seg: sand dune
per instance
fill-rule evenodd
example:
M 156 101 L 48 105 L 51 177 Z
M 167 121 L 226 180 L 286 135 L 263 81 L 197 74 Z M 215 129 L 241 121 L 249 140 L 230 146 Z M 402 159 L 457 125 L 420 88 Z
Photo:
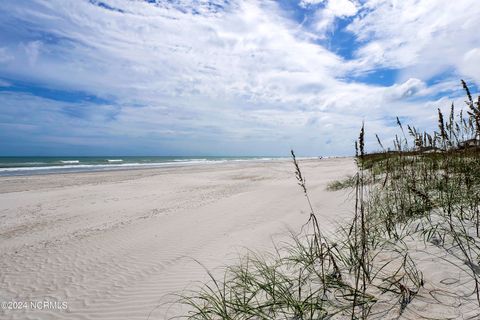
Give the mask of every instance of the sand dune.
M 271 240 L 286 237 L 288 228 L 298 231 L 307 218 L 307 205 L 294 177 L 292 163 L 285 161 L 249 162 L 180 168 L 139 170 L 21 177 L 1 177 L 0 182 L 0 298 L 4 301 L 40 301 L 47 300 L 68 302 L 67 310 L 1 310 L 1 319 L 148 319 L 164 319 L 180 311 L 168 304 L 173 298 L 170 293 L 179 292 L 206 278 L 206 272 L 196 260 L 215 272 L 220 272 L 219 267 L 232 262 L 246 249 L 267 250 L 272 247 Z M 351 215 L 352 205 L 347 191 L 325 192 L 326 183 L 355 172 L 353 159 L 306 160 L 301 162 L 316 209 L 325 231 L 333 231 L 338 220 Z

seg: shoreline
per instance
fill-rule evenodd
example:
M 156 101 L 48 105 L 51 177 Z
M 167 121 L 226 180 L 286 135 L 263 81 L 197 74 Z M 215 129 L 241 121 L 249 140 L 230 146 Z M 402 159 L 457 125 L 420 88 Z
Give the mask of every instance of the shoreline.
M 194 158 L 174 160 L 162 162 L 140 163 L 137 162 L 131 163 L 118 160 L 114 161 L 108 160 L 108 163 L 86 164 L 79 161 L 80 160 L 71 161 L 74 164 L 64 164 L 69 161 L 59 161 L 57 165 L 33 166 L 16 166 L 2 167 L 0 161 L 0 177 L 22 176 L 53 174 L 99 172 L 110 171 L 168 168 L 185 167 L 201 165 L 215 165 L 229 163 L 254 162 L 267 162 L 288 161 L 292 159 L 288 157 L 253 157 L 249 158 L 245 157 L 233 157 L 229 158 L 225 157 L 216 157 L 211 159 L 207 158 Z M 317 160 L 317 157 L 304 157 L 298 159 L 307 160 Z

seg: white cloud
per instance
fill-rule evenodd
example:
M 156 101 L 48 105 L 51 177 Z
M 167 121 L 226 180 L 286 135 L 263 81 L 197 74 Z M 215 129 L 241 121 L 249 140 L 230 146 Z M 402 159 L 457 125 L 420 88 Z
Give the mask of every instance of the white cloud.
M 329 0 L 327 5 L 327 9 L 331 10 L 334 15 L 338 17 L 348 17 L 356 15 L 358 11 L 358 9 L 355 3 L 349 0 Z
M 358 8 L 356 3 L 349 0 L 326 0 L 324 7 L 317 9 L 315 16 L 315 20 L 314 24 L 315 30 L 321 38 L 325 38 L 329 32 L 333 31 L 336 19 L 350 17 L 356 15 L 358 11 Z
M 211 96 L 247 95 L 252 100 L 272 99 L 288 100 L 283 91 L 305 82 L 332 79 L 331 68 L 340 63 L 340 59 L 327 50 L 308 41 L 308 35 L 300 30 L 291 32 L 295 25 L 280 15 L 276 6 L 268 2 L 263 5 L 256 1 L 244 2 L 231 12 L 226 11 L 213 17 L 186 13 L 140 3 L 111 2 L 113 8 L 115 3 L 130 14 L 120 14 L 83 2 L 72 1 L 55 3 L 38 1 L 48 10 L 41 19 L 28 10 L 21 12 L 21 19 L 36 21 L 39 26 L 48 30 L 61 39 L 72 39 L 74 43 L 66 41 L 52 46 L 39 58 L 40 42 L 35 41 L 23 46 L 24 54 L 14 45 L 9 50 L 17 50 L 16 59 L 3 69 L 7 71 L 22 74 L 26 77 L 37 77 L 37 81 L 56 82 L 58 86 L 95 91 L 99 94 L 107 94 L 117 89 L 127 99 L 135 95 L 157 97 L 159 91 L 168 96 L 184 96 L 200 94 Z M 272 79 L 282 79 L 282 83 L 272 84 Z M 33 62 L 37 62 L 32 71 Z
M 459 62 L 459 71 L 463 74 L 472 79 L 478 84 L 480 84 L 480 49 L 478 47 L 468 51 L 463 55 L 462 59 L 459 59 L 458 64 Z
M 410 78 L 405 82 L 400 84 L 396 84 L 392 86 L 390 94 L 391 99 L 395 99 L 396 100 L 411 97 L 416 95 L 420 95 L 425 93 L 426 89 L 426 85 L 423 81 L 414 78 Z
M 359 70 L 370 70 L 380 67 L 403 69 L 402 76 L 404 80 L 413 77 L 425 80 L 452 69 L 461 71 L 464 76 L 471 76 L 479 83 L 479 76 L 474 76 L 464 68 L 460 67 L 465 63 L 463 59 L 469 59 L 466 54 L 473 48 L 480 45 L 477 29 L 480 7 L 475 0 L 452 1 L 446 0 L 406 0 L 398 1 L 376 0 L 366 0 L 362 7 L 364 14 L 358 15 L 353 23 L 348 26 L 348 30 L 354 33 L 364 44 L 356 53 L 357 60 L 352 64 Z M 478 57 L 473 53 L 470 63 L 478 62 Z

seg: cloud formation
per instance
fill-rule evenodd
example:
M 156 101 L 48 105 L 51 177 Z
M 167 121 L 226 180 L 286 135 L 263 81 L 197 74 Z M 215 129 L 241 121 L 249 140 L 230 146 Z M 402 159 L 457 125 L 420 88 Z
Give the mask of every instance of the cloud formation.
M 445 0 L 433 1 L 406 0 L 402 1 L 368 0 L 363 4 L 362 8 L 365 14 L 357 16 L 347 29 L 355 34 L 358 40 L 364 43 L 357 51 L 356 55 L 361 68 L 389 67 L 398 69 L 402 69 L 402 78 L 415 77 L 422 79 L 428 79 L 447 71 L 454 70 L 461 76 L 473 76 L 468 72 L 462 71 L 461 67 L 469 52 L 479 48 L 480 42 L 478 35 L 475 30 L 480 10 L 474 1 L 449 1 Z M 477 56 L 472 59 L 472 67 L 480 61 Z M 472 80 L 480 83 L 480 76 L 476 75 Z
M 18 2 L 13 0 L 0 3 L 0 27 L 5 31 L 0 40 L 0 94 L 4 103 L 0 116 L 0 133 L 19 142 L 15 144 L 0 141 L 1 154 L 36 153 L 34 149 L 94 154 L 99 152 L 138 154 L 286 154 L 291 146 L 305 154 L 351 154 L 352 143 L 363 120 L 367 122 L 367 129 L 390 138 L 394 129 L 391 119 L 398 115 L 427 126 L 427 121 L 441 103 L 438 94 L 451 94 L 453 98 L 461 94 L 457 81 L 461 76 L 479 85 L 480 43 L 473 22 L 480 13 L 472 0 L 453 5 L 448 1 L 408 0 L 404 1 L 302 0 L 287 8 L 282 1 L 256 0 L 94 1 L 62 0 Z M 342 46 L 353 53 L 351 57 L 342 55 L 332 46 Z

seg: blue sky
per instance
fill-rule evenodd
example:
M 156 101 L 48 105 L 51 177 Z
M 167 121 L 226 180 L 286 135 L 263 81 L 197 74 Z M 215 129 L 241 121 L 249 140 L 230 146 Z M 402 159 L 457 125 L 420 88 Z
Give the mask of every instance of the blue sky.
M 23 1 L 5 0 L 0 3 L 0 155 L 287 155 L 291 147 L 302 155 L 348 155 L 353 153 L 353 143 L 364 120 L 370 144 L 375 147 L 374 133 L 388 141 L 396 132 L 394 118 L 398 116 L 424 129 L 435 127 L 436 108 L 449 108 L 452 100 L 462 107 L 463 95 L 459 80 L 464 78 L 475 91 L 480 82 L 480 38 L 477 31 L 480 8 L 475 0 L 450 1 L 444 0 L 164 0 L 151 1 L 115 0 L 41 0 Z

